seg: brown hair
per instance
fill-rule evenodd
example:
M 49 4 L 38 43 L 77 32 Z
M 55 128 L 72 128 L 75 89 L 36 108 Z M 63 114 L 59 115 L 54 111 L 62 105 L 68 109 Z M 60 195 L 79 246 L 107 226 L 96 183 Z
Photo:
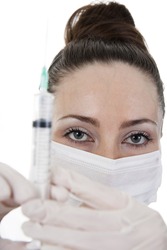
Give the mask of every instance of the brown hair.
M 163 86 L 157 66 L 152 56 L 150 55 L 143 37 L 140 32 L 136 28 L 133 18 L 129 11 L 124 5 L 114 2 L 109 2 L 108 4 L 102 3 L 86 5 L 74 12 L 67 23 L 65 31 L 65 40 L 66 46 L 58 54 L 54 59 L 49 69 L 49 92 L 55 92 L 56 86 L 60 83 L 62 78 L 75 69 L 80 68 L 86 64 L 90 64 L 95 62 L 112 63 L 110 62 L 120 61 L 136 67 L 149 76 L 154 81 L 157 91 L 160 105 L 164 116 L 165 111 L 165 107 L 163 91 Z

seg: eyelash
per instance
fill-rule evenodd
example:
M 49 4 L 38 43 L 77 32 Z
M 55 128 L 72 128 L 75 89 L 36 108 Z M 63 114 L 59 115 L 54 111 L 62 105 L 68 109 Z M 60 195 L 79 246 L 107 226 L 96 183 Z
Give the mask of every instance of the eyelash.
M 138 147 L 148 146 L 146 145 L 152 141 L 152 140 L 151 136 L 145 132 L 143 131 L 135 131 L 137 132 L 132 132 L 126 137 L 122 143 L 122 144 L 126 143 L 128 146 L 133 147 L 140 148 Z M 130 137 L 132 140 L 132 136 L 139 136 L 143 137 L 146 141 L 143 143 L 136 144 L 130 143 L 125 140 L 128 140 Z
M 81 143 L 79 144 L 89 142 L 94 142 L 94 141 L 91 135 L 83 129 L 79 128 L 70 128 L 65 132 L 64 137 L 65 137 L 69 140 L 73 142 L 74 143 Z M 76 140 L 71 138 L 70 139 L 70 135 L 74 134 L 74 133 L 78 132 L 79 132 L 83 134 L 84 135 L 85 135 L 90 138 L 91 139 L 88 139 L 83 141 L 79 140 L 81 141 L 78 140 L 78 142 L 76 138 Z
M 149 134 L 143 131 L 134 131 L 127 135 L 125 139 L 122 142 L 122 144 L 127 144 L 127 146 L 135 148 L 139 148 L 145 146 L 152 141 L 152 139 Z M 71 127 L 65 132 L 64 137 L 65 137 L 73 143 L 83 144 L 89 142 L 94 142 L 94 140 L 90 133 L 89 133 L 83 129 L 78 127 Z M 70 135 L 75 135 L 73 134 L 77 132 L 82 133 L 84 137 L 85 135 L 89 138 L 88 139 L 81 141 L 83 140 L 77 140 L 70 138 Z M 128 138 L 129 139 L 133 140 L 132 139 L 133 136 L 141 136 L 141 141 L 143 137 L 143 139 L 146 140 L 144 143 L 139 143 L 127 142 Z

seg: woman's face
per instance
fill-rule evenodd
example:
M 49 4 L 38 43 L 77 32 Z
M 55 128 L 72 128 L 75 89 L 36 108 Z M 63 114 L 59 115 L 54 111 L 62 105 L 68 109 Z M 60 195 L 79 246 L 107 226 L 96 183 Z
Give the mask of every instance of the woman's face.
M 151 79 L 135 68 L 123 63 L 118 62 L 110 64 L 95 63 L 92 65 L 87 65 L 76 71 L 67 75 L 62 81 L 57 89 L 55 100 L 55 104 L 53 124 L 53 140 L 60 143 L 106 157 L 114 159 L 151 152 L 160 149 L 160 142 L 162 122 L 162 115 L 158 103 L 158 98 L 155 86 Z

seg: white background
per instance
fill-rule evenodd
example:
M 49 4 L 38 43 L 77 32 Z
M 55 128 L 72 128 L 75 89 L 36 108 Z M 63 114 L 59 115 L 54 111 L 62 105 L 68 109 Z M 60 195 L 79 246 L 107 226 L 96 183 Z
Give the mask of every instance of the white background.
M 63 0 L 59 1 L 55 0 L 0 0 L 0 161 L 8 164 L 22 173 L 27 176 L 29 171 L 31 158 L 31 125 L 33 110 L 33 94 L 38 91 L 41 70 L 44 63 L 46 27 L 48 23 L 47 55 L 45 63 L 48 68 L 53 58 L 64 45 L 64 27 L 69 17 L 75 9 L 91 2 L 87 0 Z M 166 23 L 167 23 L 166 5 L 165 0 L 154 1 L 146 0 L 120 0 L 119 2 L 125 4 L 129 9 L 134 17 L 137 28 L 141 31 L 145 38 L 151 53 L 157 62 L 163 81 L 167 85 L 167 73 L 166 61 L 167 55 L 166 51 L 167 39 Z M 163 177 L 163 182 L 158 194 L 158 202 L 152 206 L 160 211 L 163 216 L 167 221 L 167 186 L 167 156 L 166 152 L 167 144 L 166 140 L 167 136 L 167 118 L 165 118 L 162 143 Z M 164 95 L 167 101 L 167 90 Z

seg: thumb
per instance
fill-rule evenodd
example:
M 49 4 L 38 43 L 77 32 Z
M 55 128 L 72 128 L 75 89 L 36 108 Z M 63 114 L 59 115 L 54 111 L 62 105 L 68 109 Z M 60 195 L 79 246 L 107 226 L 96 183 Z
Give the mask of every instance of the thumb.
M 56 167 L 53 171 L 52 178 L 52 183 L 59 186 L 63 186 L 65 188 L 71 193 L 78 198 L 83 201 L 83 203 L 89 206 L 90 207 L 97 209 L 120 209 L 126 207 L 127 204 L 129 200 L 129 196 L 127 194 L 110 187 L 108 187 L 97 182 L 93 181 L 86 177 L 77 173 L 74 171 L 69 171 L 62 168 L 60 168 Z
M 3 201 L 5 201 L 5 196 L 6 198 L 6 199 L 11 198 L 18 204 L 21 204 L 31 198 L 35 198 L 37 196 L 35 188 L 32 183 L 31 183 L 23 176 L 15 170 L 3 163 L 0 163 L 0 168 L 1 184 L 2 186 L 5 185 L 4 188 L 6 189 L 6 193 L 4 193 L 4 196 Z

